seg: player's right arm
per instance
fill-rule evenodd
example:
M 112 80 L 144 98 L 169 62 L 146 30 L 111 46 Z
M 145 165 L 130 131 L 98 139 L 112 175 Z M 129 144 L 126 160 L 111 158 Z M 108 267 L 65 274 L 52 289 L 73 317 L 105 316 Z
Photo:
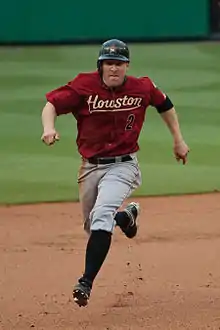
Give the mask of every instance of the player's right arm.
M 42 111 L 41 120 L 42 118 L 43 133 L 41 139 L 46 145 L 51 145 L 55 143 L 59 139 L 59 135 L 55 128 L 55 122 L 58 115 L 67 114 L 72 112 L 76 109 L 79 104 L 81 99 L 76 87 L 78 78 L 75 78 L 73 81 L 50 92 L 46 94 L 47 102 Z
M 41 138 L 43 142 L 47 145 L 51 145 L 55 143 L 55 141 L 59 140 L 59 133 L 56 131 L 55 126 L 55 121 L 57 116 L 56 111 L 56 110 L 53 104 L 49 102 L 47 102 L 43 109 L 41 118 L 42 116 L 43 133 Z

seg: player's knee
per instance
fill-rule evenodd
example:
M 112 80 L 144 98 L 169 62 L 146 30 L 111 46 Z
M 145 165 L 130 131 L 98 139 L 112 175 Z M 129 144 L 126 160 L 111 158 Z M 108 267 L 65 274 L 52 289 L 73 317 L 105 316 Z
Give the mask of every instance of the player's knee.
M 90 215 L 90 219 L 91 223 L 90 230 L 101 230 L 106 231 L 112 233 L 115 225 L 113 212 L 106 206 L 107 207 L 104 206 L 100 207 L 95 207 L 92 211 Z
M 111 225 L 102 221 L 99 220 L 101 219 L 97 219 L 93 222 L 92 223 L 90 229 L 92 231 L 99 231 L 99 230 L 111 233 L 113 233 L 114 227 L 114 226 L 112 223 Z

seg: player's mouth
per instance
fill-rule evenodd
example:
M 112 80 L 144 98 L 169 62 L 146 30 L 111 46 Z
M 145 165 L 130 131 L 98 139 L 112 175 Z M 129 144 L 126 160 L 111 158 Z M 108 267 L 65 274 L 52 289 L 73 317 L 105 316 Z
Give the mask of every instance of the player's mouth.
M 118 79 L 120 77 L 117 75 L 110 75 L 109 77 L 114 79 Z

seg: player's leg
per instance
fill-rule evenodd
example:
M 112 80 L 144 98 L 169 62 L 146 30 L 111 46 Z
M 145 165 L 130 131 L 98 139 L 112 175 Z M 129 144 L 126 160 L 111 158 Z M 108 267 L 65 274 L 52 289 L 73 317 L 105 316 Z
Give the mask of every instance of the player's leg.
M 140 185 L 141 181 L 141 176 L 138 164 L 135 160 L 131 164 L 130 162 L 122 163 L 117 164 L 108 170 L 108 171 L 99 184 L 99 189 L 96 203 L 91 213 L 91 226 L 92 230 L 96 230 L 96 227 L 112 232 L 115 224 L 119 226 L 125 233 L 129 238 L 130 236 L 126 229 L 136 224 L 136 219 L 138 215 L 139 211 L 139 207 L 138 203 L 133 202 L 127 205 L 125 209 L 121 211 L 117 211 L 121 206 L 126 198 L 130 196 L 133 191 Z M 112 213 L 114 216 L 114 220 L 112 223 Z
M 108 253 L 111 243 L 111 238 L 115 223 L 114 217 L 118 209 L 124 201 L 140 183 L 140 172 L 138 167 L 134 160 L 134 162 L 115 164 L 107 167 L 106 173 L 99 182 L 97 199 L 91 214 L 91 234 L 88 242 L 86 251 L 85 270 L 83 275 L 79 280 L 79 282 L 74 289 L 73 295 L 76 302 L 81 306 L 87 305 L 93 283 Z
M 97 198 L 98 192 L 98 185 L 100 180 L 106 172 L 106 168 L 97 166 L 84 161 L 81 166 L 79 172 L 78 179 L 80 202 L 82 207 L 83 219 L 83 223 L 84 229 L 90 237 L 87 244 L 86 253 L 86 261 L 89 257 L 88 256 L 91 250 L 95 257 L 95 253 L 92 251 L 97 248 L 93 246 L 95 242 L 101 241 L 98 236 L 93 239 L 94 235 L 90 236 L 91 232 L 91 221 L 90 214 L 95 204 Z M 74 287 L 73 296 L 74 300 L 80 307 L 86 305 L 90 294 L 92 283 L 88 279 L 83 281 L 80 279 L 78 284 Z

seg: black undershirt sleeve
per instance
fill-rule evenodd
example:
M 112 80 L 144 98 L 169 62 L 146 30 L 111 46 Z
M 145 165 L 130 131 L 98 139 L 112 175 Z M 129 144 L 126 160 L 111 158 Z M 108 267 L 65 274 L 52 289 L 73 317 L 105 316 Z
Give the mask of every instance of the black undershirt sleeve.
M 163 103 L 155 107 L 157 109 L 158 113 L 162 113 L 167 111 L 173 108 L 174 106 L 172 102 L 168 96 L 166 94 L 166 97 Z

